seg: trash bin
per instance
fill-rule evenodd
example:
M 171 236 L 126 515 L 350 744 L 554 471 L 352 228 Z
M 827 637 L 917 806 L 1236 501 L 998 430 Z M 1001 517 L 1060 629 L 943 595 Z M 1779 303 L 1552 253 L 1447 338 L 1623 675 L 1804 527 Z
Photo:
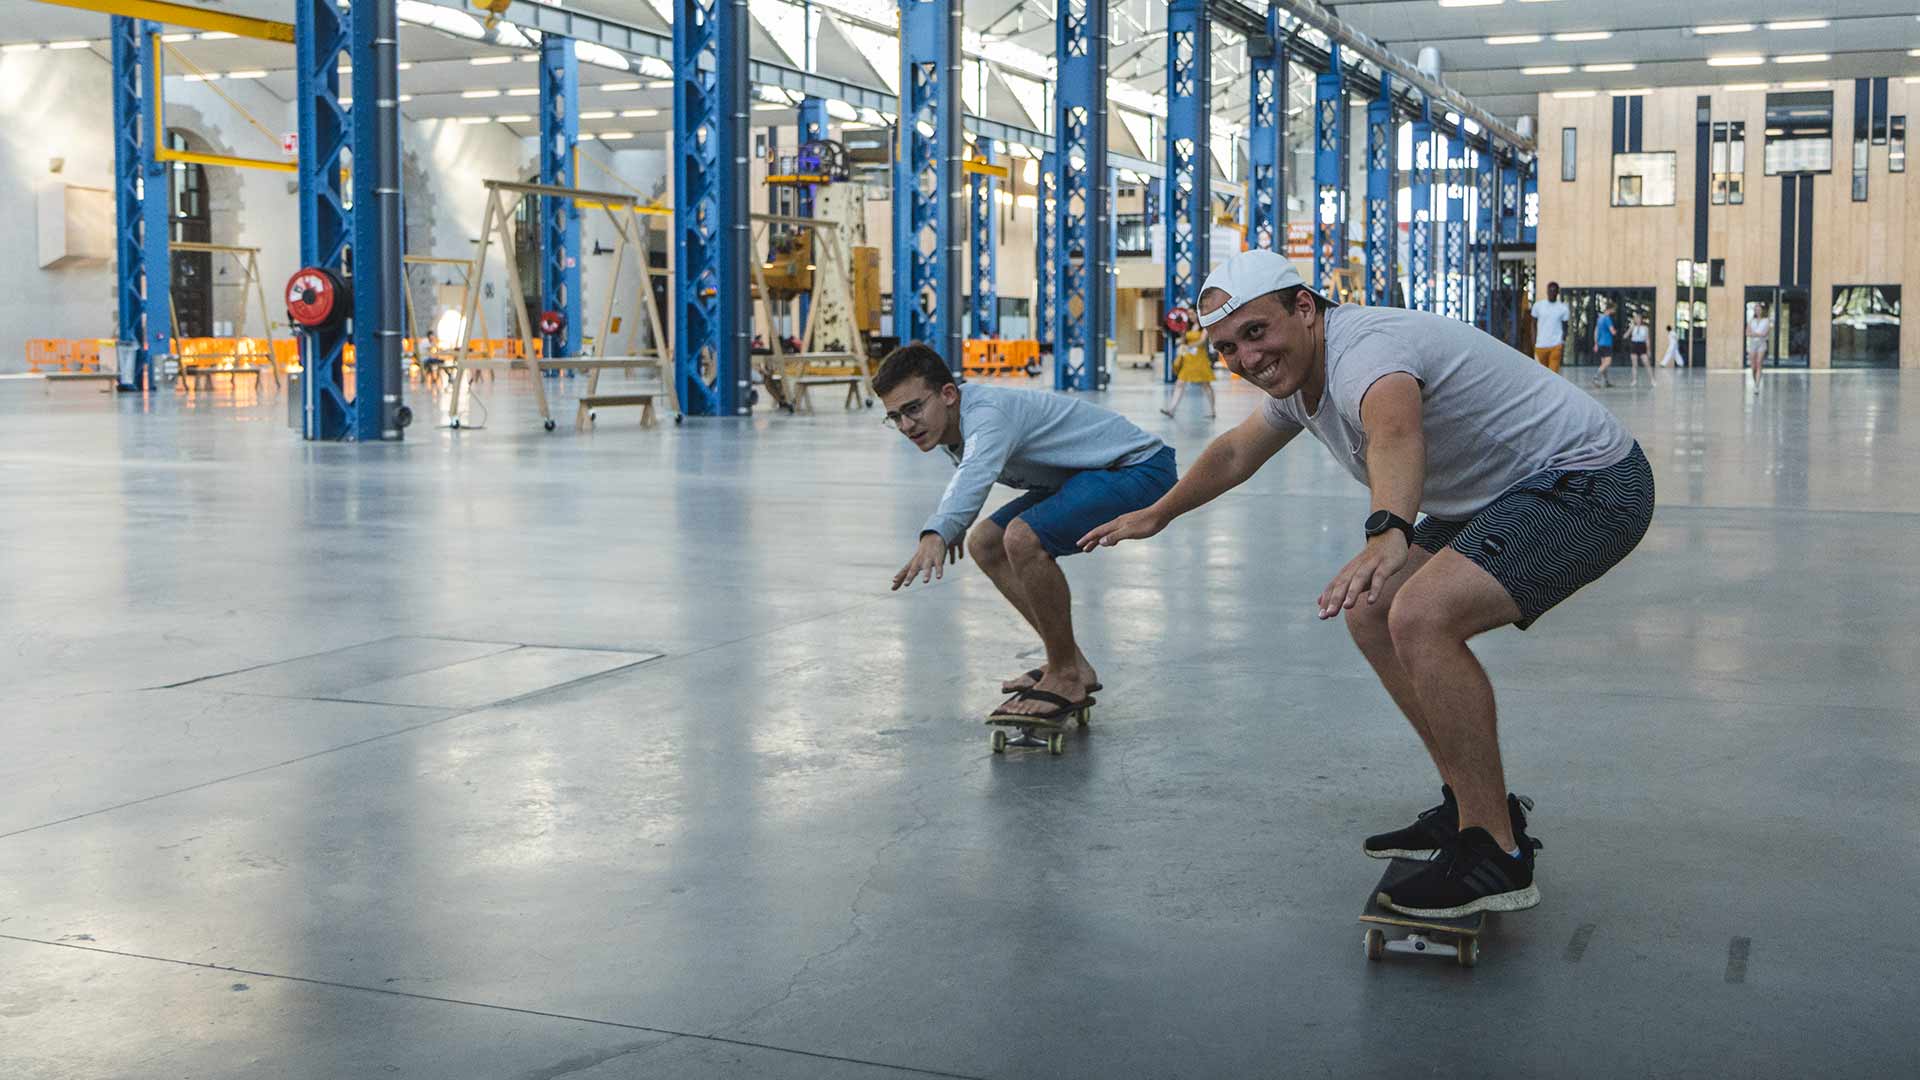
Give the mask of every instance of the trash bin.
M 135 383 L 138 353 L 139 349 L 138 345 L 124 342 L 115 342 L 117 382 L 121 387 L 133 387 Z

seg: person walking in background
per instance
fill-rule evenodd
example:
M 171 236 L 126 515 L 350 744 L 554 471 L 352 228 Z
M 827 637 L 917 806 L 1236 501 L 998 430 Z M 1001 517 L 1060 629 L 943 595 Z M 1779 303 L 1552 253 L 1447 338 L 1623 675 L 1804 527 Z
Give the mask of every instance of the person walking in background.
M 1641 315 L 1636 312 L 1631 318 L 1630 328 L 1628 336 L 1633 375 L 1631 384 L 1637 387 L 1640 369 L 1644 364 L 1648 373 L 1649 385 L 1655 385 L 1653 364 L 1650 352 L 1650 328 Z
M 1159 411 L 1171 418 L 1179 407 L 1189 383 L 1198 384 L 1206 396 L 1209 419 L 1216 417 L 1216 400 L 1213 386 L 1214 376 L 1211 356 L 1205 342 L 1202 330 L 1188 330 L 1183 339 L 1183 345 L 1177 354 L 1175 364 L 1176 383 L 1170 403 Z
M 1670 325 L 1665 328 L 1667 337 L 1666 349 L 1658 365 L 1664 367 L 1671 366 L 1677 368 L 1682 368 L 1686 366 L 1686 360 L 1679 348 L 1678 339 L 1674 332 L 1674 328 Z
M 1748 369 L 1746 380 L 1747 389 L 1751 392 L 1758 392 L 1761 385 L 1760 380 L 1773 325 L 1767 304 L 1761 302 L 1755 306 L 1746 326 L 1746 346 Z
M 1615 344 L 1615 307 L 1609 303 L 1605 308 L 1597 324 L 1595 332 L 1595 345 L 1600 361 L 1598 370 L 1591 378 L 1590 385 L 1612 387 L 1608 372 L 1614 360 Z
M 1531 311 L 1536 323 L 1535 360 L 1557 374 L 1562 367 L 1565 327 L 1570 317 L 1570 306 L 1559 300 L 1559 285 L 1555 282 L 1548 282 L 1545 299 L 1534 302 Z

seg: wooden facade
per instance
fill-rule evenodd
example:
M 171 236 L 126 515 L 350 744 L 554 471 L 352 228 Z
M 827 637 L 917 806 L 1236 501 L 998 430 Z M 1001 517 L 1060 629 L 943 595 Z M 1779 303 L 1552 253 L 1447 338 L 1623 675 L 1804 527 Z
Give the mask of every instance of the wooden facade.
M 1604 91 L 1586 99 L 1539 95 L 1539 208 L 1537 282 L 1557 281 L 1564 287 L 1657 288 L 1656 356 L 1677 301 L 1676 264 L 1694 255 L 1696 167 L 1712 168 L 1696 154 L 1697 98 L 1709 96 L 1711 121 L 1746 123 L 1745 203 L 1708 206 L 1708 257 L 1725 260 L 1724 283 L 1707 289 L 1707 359 L 1713 369 L 1741 366 L 1745 287 L 1780 285 L 1783 177 L 1764 175 L 1767 91 L 1700 87 L 1654 89 L 1643 95 L 1641 148 L 1646 152 L 1673 151 L 1677 158 L 1673 206 L 1612 206 L 1613 100 Z M 1810 367 L 1830 367 L 1834 286 L 1901 285 L 1904 305 L 1920 299 L 1920 169 L 1912 159 L 1913 126 L 1920 123 L 1920 86 L 1894 76 L 1888 85 L 1888 114 L 1909 117 L 1909 159 L 1905 173 L 1889 172 L 1889 145 L 1871 146 L 1867 201 L 1852 200 L 1855 89 L 1853 79 L 1834 79 L 1826 86 L 1833 98 L 1833 171 L 1813 175 Z M 1920 325 L 1909 315 L 1900 338 L 1900 366 L 1920 368 Z M 1562 132 L 1576 129 L 1576 180 L 1562 181 Z

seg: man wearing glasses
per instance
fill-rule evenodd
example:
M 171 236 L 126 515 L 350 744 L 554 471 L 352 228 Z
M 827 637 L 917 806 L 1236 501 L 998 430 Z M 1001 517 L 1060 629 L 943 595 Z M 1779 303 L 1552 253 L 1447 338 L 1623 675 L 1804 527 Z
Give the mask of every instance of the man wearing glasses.
M 913 556 L 893 579 L 893 589 L 943 576 L 943 566 L 969 553 L 1006 599 L 1039 635 L 1046 652 L 1046 664 L 1004 683 L 1001 691 L 1013 694 L 994 714 L 1056 720 L 1090 703 L 1097 675 L 1073 636 L 1068 583 L 1055 560 L 1078 551 L 1079 537 L 1114 517 L 1152 505 L 1177 482 L 1174 450 L 1116 413 L 1067 395 L 976 384 L 958 387 L 945 360 L 930 347 L 913 343 L 886 356 L 871 382 L 887 410 L 885 419 L 924 453 L 941 447 L 959 468 L 936 510 L 923 527 Z M 995 482 L 1026 490 L 978 525 L 974 525 Z

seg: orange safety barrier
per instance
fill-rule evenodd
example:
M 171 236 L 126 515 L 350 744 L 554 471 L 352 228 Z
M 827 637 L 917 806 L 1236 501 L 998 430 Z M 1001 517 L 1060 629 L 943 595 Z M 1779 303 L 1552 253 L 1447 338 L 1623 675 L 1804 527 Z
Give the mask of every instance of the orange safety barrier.
M 1038 341 L 1029 339 L 969 339 L 964 343 L 963 370 L 968 375 L 1008 375 L 1028 372 L 1030 365 L 1037 365 L 1039 353 Z
M 84 339 L 29 339 L 26 343 L 26 358 L 29 371 L 84 372 L 101 370 L 103 357 L 113 357 L 114 338 L 88 338 Z

